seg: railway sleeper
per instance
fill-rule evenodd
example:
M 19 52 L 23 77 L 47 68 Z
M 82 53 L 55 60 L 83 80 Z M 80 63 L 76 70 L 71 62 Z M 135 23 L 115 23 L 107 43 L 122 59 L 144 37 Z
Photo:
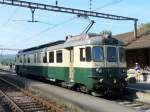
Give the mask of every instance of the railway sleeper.
M 33 108 L 34 107 L 30 108 L 31 111 L 28 110 L 30 109 L 25 109 L 24 112 L 30 112 L 37 111 L 39 112 L 39 110 L 47 110 L 46 112 L 48 111 L 53 112 L 63 112 L 63 110 L 57 107 L 57 106 L 50 103 L 38 97 L 34 96 L 29 92 L 22 89 L 21 89 L 17 86 L 12 83 L 11 83 L 4 79 L 0 79 L 0 83 L 3 83 L 4 85 L 5 94 L 4 92 L 2 92 L 4 96 L 8 97 L 6 100 L 10 106 L 10 107 L 20 109 L 20 110 L 16 112 L 23 112 L 18 104 L 18 98 L 21 102 L 20 103 L 22 103 L 22 101 L 26 100 L 27 99 L 26 103 L 27 103 L 31 102 L 29 103 L 35 102 L 35 104 L 38 104 L 42 106 L 38 107 L 37 106 Z M 24 97 L 19 97 L 19 99 L 17 95 L 25 95 L 25 97 L 23 96 Z M 17 99 L 16 102 L 14 102 L 15 98 Z M 9 92 L 11 92 L 14 91 L 12 94 Z M 13 97 L 11 99 L 10 96 L 11 96 Z M 24 103 L 26 102 L 23 102 L 23 104 Z M 9 95 L 6 95 L 7 94 Z
M 37 111 L 47 110 L 43 108 L 38 108 L 38 107 L 36 108 L 35 106 L 34 108 L 26 108 L 26 109 L 23 109 L 25 112 L 36 112 Z M 48 111 L 48 110 L 47 111 Z
M 44 107 L 40 105 L 31 105 L 25 106 L 19 105 L 24 111 L 24 109 L 37 108 L 44 109 Z
M 35 102 L 27 103 L 17 102 L 18 105 L 26 106 L 31 105 L 35 105 Z

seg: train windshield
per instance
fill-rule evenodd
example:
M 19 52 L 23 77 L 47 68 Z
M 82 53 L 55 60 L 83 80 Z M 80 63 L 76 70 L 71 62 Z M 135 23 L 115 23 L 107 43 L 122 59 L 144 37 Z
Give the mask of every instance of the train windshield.
M 104 60 L 104 56 L 103 49 L 102 47 L 96 46 L 97 47 L 93 47 L 92 52 L 93 61 L 97 62 L 102 61 Z
M 117 51 L 115 47 L 108 47 L 107 50 L 107 58 L 108 62 L 117 62 Z
M 125 51 L 123 47 L 120 47 L 119 50 L 119 58 L 120 62 L 123 62 L 121 63 L 126 62 Z

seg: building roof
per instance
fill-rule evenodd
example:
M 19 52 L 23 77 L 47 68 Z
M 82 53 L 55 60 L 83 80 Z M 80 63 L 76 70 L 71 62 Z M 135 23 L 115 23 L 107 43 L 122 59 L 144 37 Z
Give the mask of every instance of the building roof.
M 113 37 L 125 43 L 125 45 L 127 45 L 133 41 L 134 39 L 134 33 L 132 32 L 126 32 L 128 33 L 117 34 L 119 35 L 114 35 Z
M 150 48 L 150 35 L 148 35 L 140 37 L 134 41 L 130 44 L 126 46 L 126 49 L 137 49 L 146 48 Z
M 138 36 L 134 41 L 134 33 L 133 32 L 129 32 L 117 35 L 114 36 L 114 38 L 118 38 L 117 39 L 124 42 L 126 46 L 126 49 L 139 49 L 146 48 L 150 48 L 150 31 L 147 31 L 141 34 L 138 34 Z

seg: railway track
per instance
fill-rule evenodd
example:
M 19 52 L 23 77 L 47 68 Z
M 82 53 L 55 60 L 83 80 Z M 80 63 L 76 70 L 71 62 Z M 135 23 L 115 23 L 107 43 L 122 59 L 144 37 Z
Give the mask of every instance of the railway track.
M 54 104 L 44 100 L 38 97 L 34 96 L 30 93 L 29 92 L 24 90 L 9 82 L 4 79 L 0 78 L 0 95 L 5 103 L 7 104 L 11 111 L 12 112 L 63 112 L 63 110 L 59 108 Z
M 129 108 L 135 108 L 133 109 L 137 110 L 137 112 L 150 112 L 150 104 L 146 103 L 131 99 L 128 99 L 126 96 L 125 98 L 113 99 L 103 98 L 109 100 L 120 105 L 121 105 L 125 106 Z M 2 77 L 9 80 L 13 83 L 15 82 L 15 80 L 10 78 L 11 77 L 4 76 L 6 77 Z M 1 81 L 0 79 L 0 83 L 1 85 Z M 1 86 L 0 84 L 0 88 L 1 90 Z M 99 97 L 102 98 L 104 97 Z
M 120 100 L 114 101 L 119 104 L 130 108 L 135 108 L 133 109 L 137 110 L 137 112 L 150 112 L 150 104 L 138 101 L 126 100 L 122 100 L 124 99 Z

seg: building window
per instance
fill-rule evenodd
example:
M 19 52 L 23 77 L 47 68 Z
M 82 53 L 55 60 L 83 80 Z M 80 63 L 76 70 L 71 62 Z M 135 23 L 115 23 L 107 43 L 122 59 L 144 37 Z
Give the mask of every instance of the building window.
M 54 52 L 49 52 L 49 63 L 54 63 Z
M 62 63 L 62 50 L 60 50 L 56 52 L 56 59 L 57 63 Z
M 119 50 L 119 58 L 120 62 L 126 62 L 125 52 L 124 48 L 120 47 Z
M 47 52 L 43 53 L 43 63 L 47 63 L 47 53 L 45 53 Z

